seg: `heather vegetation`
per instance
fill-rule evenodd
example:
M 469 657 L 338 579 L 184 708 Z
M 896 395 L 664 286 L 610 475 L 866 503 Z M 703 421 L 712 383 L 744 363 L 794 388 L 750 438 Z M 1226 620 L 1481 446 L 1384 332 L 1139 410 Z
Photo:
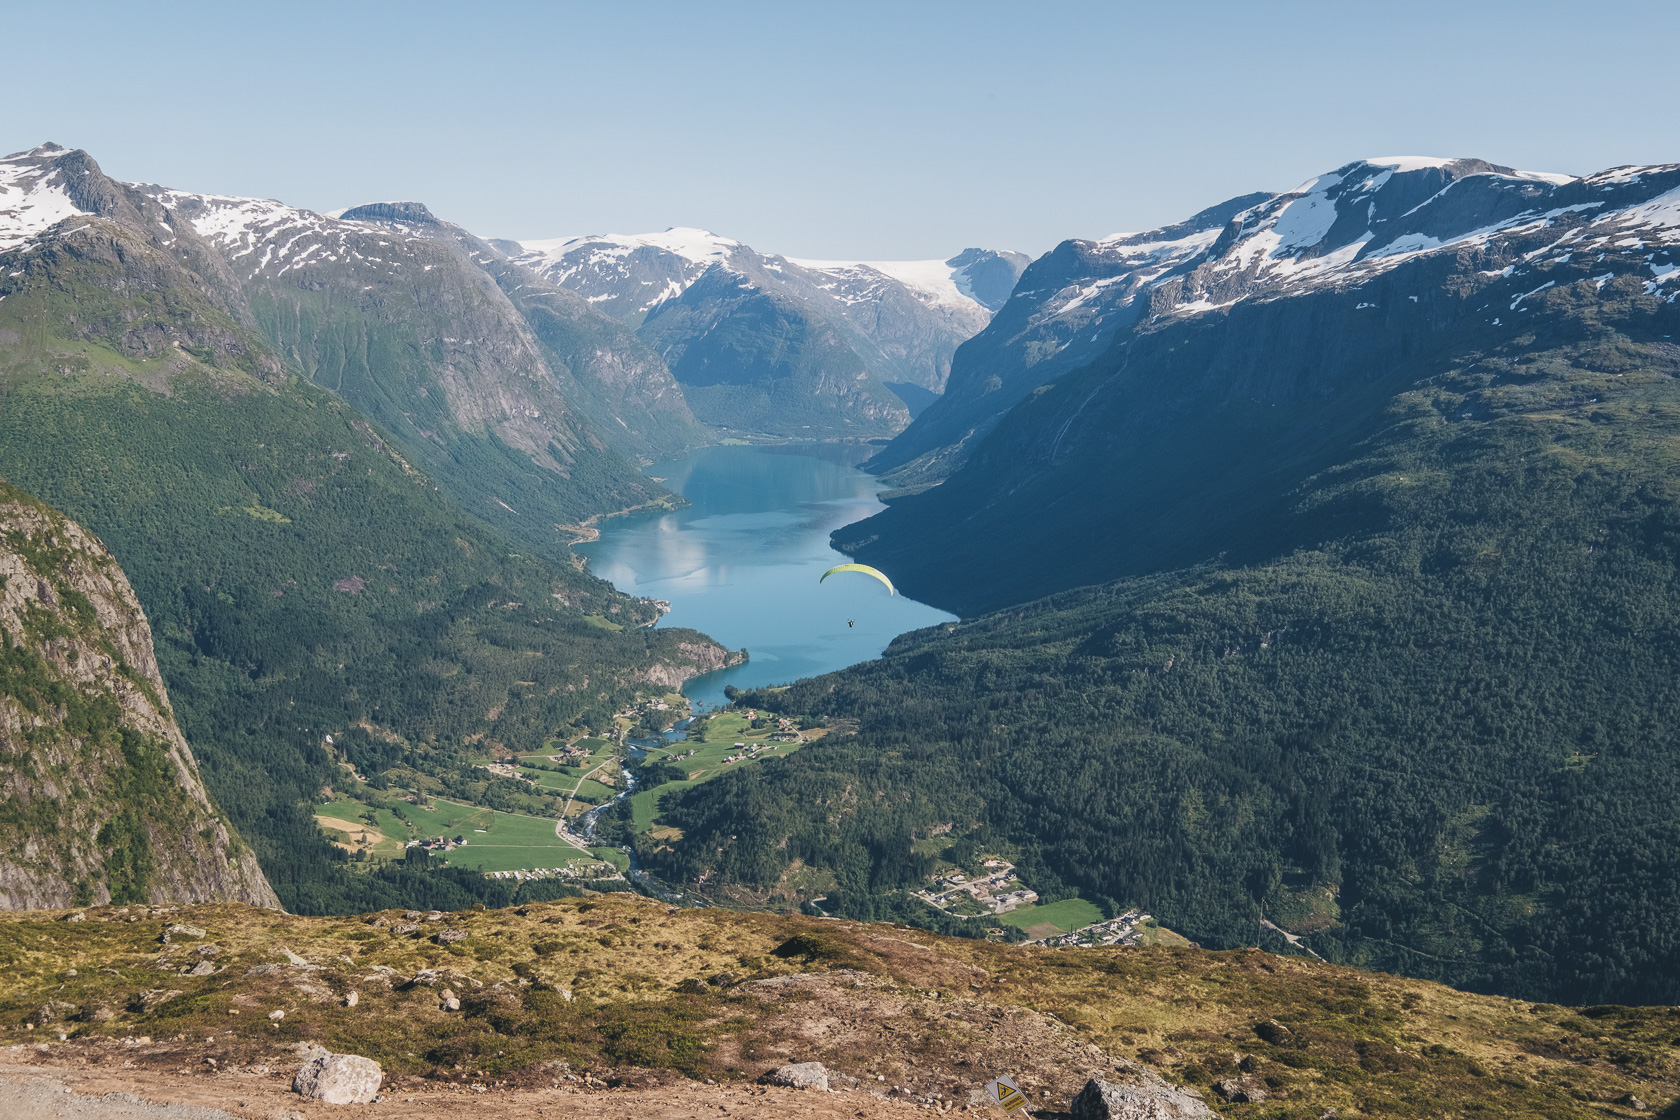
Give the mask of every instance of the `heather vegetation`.
M 1680 1022 L 1672 1009 L 1601 1005 L 1579 1008 L 1470 995 L 1431 983 L 1248 951 L 1212 953 L 1180 948 L 1032 950 L 854 923 L 668 907 L 621 894 L 504 910 L 409 916 L 393 911 L 360 919 L 298 918 L 233 906 L 166 910 L 102 907 L 69 924 L 46 914 L 0 917 L 0 1032 L 13 1041 L 66 1033 L 62 1054 L 90 1053 L 125 1037 L 124 1058 L 152 1069 L 283 1063 L 286 1048 L 306 1040 L 376 1058 L 385 1066 L 387 1094 L 435 1092 L 442 1088 L 538 1087 L 581 1075 L 627 1085 L 660 1074 L 743 1083 L 783 1060 L 789 1040 L 829 1068 L 837 1086 L 875 1084 L 902 1099 L 949 1109 L 1002 1069 L 1039 1098 L 1067 1102 L 1095 1068 L 1131 1081 L 1143 1067 L 1211 1096 L 1214 1081 L 1250 1077 L 1272 1100 L 1218 1106 L 1227 1117 L 1317 1117 L 1329 1110 L 1390 1118 L 1440 1116 L 1444 1109 L 1537 1120 L 1626 1114 L 1669 1104 L 1677 1074 L 1672 1043 Z M 217 967 L 209 976 L 179 972 L 207 958 Z M 457 1012 L 440 1000 L 446 989 L 460 998 Z M 442 929 L 465 935 L 439 944 Z

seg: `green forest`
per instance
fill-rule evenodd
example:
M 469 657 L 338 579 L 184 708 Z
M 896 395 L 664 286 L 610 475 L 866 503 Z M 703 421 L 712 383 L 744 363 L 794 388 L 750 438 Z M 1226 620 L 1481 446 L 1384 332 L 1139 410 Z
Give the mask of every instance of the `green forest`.
M 1044 598 L 897 639 L 881 660 L 739 701 L 783 713 L 856 719 L 859 731 L 667 798 L 664 816 L 685 838 L 652 858 L 669 878 L 773 885 L 796 861 L 832 869 L 842 888 L 822 904 L 856 916 L 915 916 L 901 890 L 921 883 L 934 858 L 920 842 L 943 831 L 1012 852 L 1025 878 L 1049 899 L 1069 893 L 1143 907 L 1205 946 L 1282 945 L 1261 919 L 1300 934 L 1325 958 L 1521 997 L 1576 1002 L 1680 1001 L 1680 775 L 1673 729 L 1680 725 L 1680 402 L 1667 345 L 1622 322 L 1467 354 L 1440 373 L 1405 383 L 1334 438 L 1319 435 L 1320 465 L 1268 502 L 1233 503 L 1254 482 L 1235 467 L 1252 445 L 1195 442 L 1180 457 L 1208 459 L 1195 508 L 1218 516 L 1242 549 Z M 1125 525 L 1124 479 L 1113 480 L 1104 522 Z M 1201 431 L 1236 430 L 1240 401 L 1221 417 L 1193 416 Z
M 706 641 L 692 632 L 649 629 L 658 608 L 623 596 L 572 564 L 537 555 L 507 533 L 462 510 L 342 399 L 282 371 L 257 339 L 149 251 L 118 236 L 91 249 L 51 246 L 29 256 L 27 272 L 9 279 L 0 312 L 0 475 L 96 533 L 120 562 L 148 615 L 169 698 L 212 793 L 254 851 L 286 908 L 306 914 L 467 899 L 462 885 L 419 888 L 411 870 L 357 875 L 315 827 L 309 806 L 345 763 L 371 769 L 401 762 L 461 789 L 481 738 L 519 745 L 611 723 L 611 713 L 640 694 L 651 665 L 682 663 L 679 642 Z M 322 747 L 333 732 L 343 740 L 345 759 Z

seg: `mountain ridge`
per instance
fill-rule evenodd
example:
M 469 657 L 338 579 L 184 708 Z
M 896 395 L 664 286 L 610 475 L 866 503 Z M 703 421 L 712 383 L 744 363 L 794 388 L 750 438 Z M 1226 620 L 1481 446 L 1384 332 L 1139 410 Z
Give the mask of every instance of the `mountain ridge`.
M 697 228 L 676 227 L 658 234 L 591 236 L 496 244 L 522 248 L 513 260 L 566 287 L 628 324 L 664 355 L 705 420 L 721 428 L 759 428 L 782 436 L 892 434 L 910 418 L 903 406 L 942 390 L 955 346 L 985 325 L 1026 261 L 1020 254 L 968 249 L 945 261 L 818 261 L 760 253 L 741 243 Z M 704 352 L 753 366 L 751 373 L 721 375 L 704 362 L 698 369 L 692 355 Z M 747 356 L 758 347 L 745 339 L 776 338 L 778 354 L 767 366 Z M 812 396 L 831 405 L 813 415 L 794 415 L 799 398 Z M 891 385 L 909 386 L 901 396 Z
M 1464 250 L 1566 214 L 1617 206 L 1616 197 L 1639 193 L 1616 177 L 1657 173 L 1653 168 L 1614 169 L 1584 178 L 1516 170 L 1477 159 L 1380 157 L 1350 162 L 1285 192 L 1242 195 L 1159 231 L 1064 243 L 1028 268 L 1010 304 L 960 354 L 947 396 L 876 458 L 872 467 L 904 485 L 923 485 L 946 478 L 1005 411 L 1040 385 L 1098 357 L 1142 320 L 1188 316 L 1328 286 L 1356 287 L 1419 256 Z M 1546 212 L 1546 199 L 1554 200 L 1556 213 Z

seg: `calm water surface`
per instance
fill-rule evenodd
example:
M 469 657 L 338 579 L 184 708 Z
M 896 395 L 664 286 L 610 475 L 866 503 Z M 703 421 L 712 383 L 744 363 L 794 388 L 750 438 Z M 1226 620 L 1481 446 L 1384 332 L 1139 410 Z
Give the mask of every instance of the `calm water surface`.
M 892 638 L 909 630 L 954 620 L 955 616 L 887 592 L 879 582 L 857 574 L 839 574 L 818 585 L 822 571 L 849 559 L 828 546 L 829 532 L 884 508 L 875 497 L 880 482 L 855 467 L 870 453 L 868 448 L 840 445 L 799 445 L 784 447 L 711 447 L 680 460 L 657 464 L 648 471 L 692 504 L 677 512 L 610 519 L 603 524 L 601 540 L 578 546 L 594 572 L 628 594 L 670 601 L 671 610 L 658 625 L 699 629 L 732 649 L 747 648 L 749 663 L 691 680 L 683 691 L 696 701 L 723 703 L 723 688 L 778 684 L 842 668 L 878 656 Z

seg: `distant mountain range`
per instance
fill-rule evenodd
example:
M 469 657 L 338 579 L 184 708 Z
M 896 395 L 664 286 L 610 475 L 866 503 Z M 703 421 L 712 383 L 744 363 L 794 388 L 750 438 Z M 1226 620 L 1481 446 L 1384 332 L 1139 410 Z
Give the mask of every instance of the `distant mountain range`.
M 1600 218 L 1644 195 L 1642 190 L 1603 192 L 1613 183 L 1513 170 L 1474 159 L 1391 157 L 1352 162 L 1280 194 L 1251 193 L 1208 208 L 1175 225 L 1096 240 L 1068 240 L 1030 266 L 1012 297 L 985 330 L 965 344 L 955 359 L 948 394 L 874 463 L 906 486 L 938 481 L 956 469 L 979 438 L 1030 391 L 1096 359 L 1133 331 L 1239 305 L 1333 288 L 1351 291 L 1423 255 L 1476 249 L 1528 227 L 1573 213 Z
M 521 243 L 485 240 L 438 219 L 420 202 L 377 202 L 323 215 L 269 200 L 208 195 L 107 179 L 87 154 L 48 145 L 0 160 L 0 246 L 22 244 L 60 221 L 85 213 L 118 219 L 177 249 L 235 317 L 259 328 L 285 355 L 386 426 L 412 456 L 450 483 L 479 470 L 523 479 L 499 500 L 540 522 L 576 519 L 563 490 L 646 498 L 651 492 L 602 449 L 645 463 L 713 439 L 702 422 L 734 435 L 823 438 L 891 436 L 942 391 L 955 347 L 986 325 L 1028 260 L 1020 254 L 969 249 L 947 261 L 851 262 L 790 261 L 702 231 Z
M 593 236 L 495 245 L 524 265 L 632 327 L 665 358 L 700 419 L 720 429 L 792 436 L 835 432 L 862 436 L 892 434 L 943 391 L 955 347 L 984 327 L 1007 298 L 1028 258 L 1020 254 L 971 248 L 945 261 L 816 261 L 766 254 L 703 230 L 676 228 L 658 234 Z
M 1356 161 L 1278 195 L 1244 196 L 1161 230 L 1092 242 L 1068 241 L 1032 265 L 995 321 L 960 349 L 946 394 L 872 462 L 909 489 L 949 481 L 839 535 L 874 563 L 899 564 L 919 550 L 939 555 L 937 581 L 944 595 L 967 586 L 957 605 L 969 609 L 1114 576 L 1170 536 L 1195 555 L 1215 528 L 1207 518 L 1185 519 L 1166 498 L 1175 482 L 1163 476 L 1150 490 L 1163 500 L 1147 522 L 1107 520 L 1098 537 L 1108 545 L 1045 557 L 1008 527 L 1022 517 L 1091 539 L 1086 510 L 1118 499 L 1115 486 L 1135 486 L 1132 475 L 1094 468 L 1088 456 L 1143 454 L 1140 426 L 1203 422 L 1243 403 L 1284 419 L 1311 400 L 1331 401 L 1447 350 L 1470 353 L 1520 345 L 1561 298 L 1611 299 L 1624 290 L 1661 302 L 1677 291 L 1665 231 L 1680 224 L 1680 171 L 1668 167 L 1615 169 L 1581 179 L 1511 170 L 1478 160 L 1409 157 Z M 969 597 L 983 583 L 951 578 L 941 535 L 956 521 L 995 528 L 963 562 L 1000 573 L 983 598 Z M 1298 454 L 1321 436 L 1292 438 L 1288 450 Z M 1024 587 L 1012 573 L 1030 555 Z M 900 567 L 915 595 L 918 576 Z M 1121 387 L 1154 383 L 1147 395 Z
M 1616 168 L 1582 178 L 1526 173 L 1473 159 L 1386 158 L 1351 162 L 1282 194 L 1245 196 L 1159 231 L 1065 244 L 1031 265 L 992 325 L 958 349 L 946 394 L 875 459 L 901 487 L 884 512 L 835 532 L 837 545 L 889 573 L 902 592 L 964 614 L 964 623 L 900 636 L 880 660 L 741 701 L 785 714 L 858 721 L 858 736 L 665 799 L 661 814 L 683 840 L 646 856 L 669 877 L 771 892 L 791 881 L 822 882 L 827 913 L 915 918 L 919 904 L 894 889 L 924 882 L 943 844 L 958 855 L 1008 846 L 1039 890 L 1142 906 L 1205 945 L 1283 945 L 1262 922 L 1287 929 L 1328 958 L 1529 998 L 1670 1003 L 1680 998 L 1680 953 L 1665 916 L 1680 908 L 1676 659 L 1680 620 L 1680 164 Z

